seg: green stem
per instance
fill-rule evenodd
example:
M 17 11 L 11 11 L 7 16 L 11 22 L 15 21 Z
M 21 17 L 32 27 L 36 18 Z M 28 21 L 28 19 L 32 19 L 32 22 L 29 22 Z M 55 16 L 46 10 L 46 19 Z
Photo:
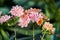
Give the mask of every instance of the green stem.
M 46 31 L 42 31 L 43 37 L 42 35 L 41 40 L 45 40 L 44 37 L 46 33 L 47 29 Z
M 16 30 L 14 30 L 15 34 L 15 40 L 16 40 Z M 16 27 L 15 26 L 15 28 L 16 28 Z
M 43 33 L 43 37 L 42 35 L 41 40 L 44 40 L 45 33 L 44 35 Z
M 34 35 L 34 25 L 33 28 L 33 40 L 35 40 Z

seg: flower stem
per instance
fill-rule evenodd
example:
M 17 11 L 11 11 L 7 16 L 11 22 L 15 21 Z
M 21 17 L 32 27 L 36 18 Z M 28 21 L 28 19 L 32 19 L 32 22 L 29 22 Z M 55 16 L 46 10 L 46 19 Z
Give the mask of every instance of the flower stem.
M 16 30 L 14 30 L 15 34 L 15 40 L 16 40 Z M 16 27 L 15 26 L 15 28 L 16 28 Z
M 43 37 L 42 35 L 41 40 L 44 40 L 45 33 L 44 35 L 43 33 Z
M 46 34 L 47 29 L 46 31 L 42 31 L 43 37 L 42 35 L 41 40 L 45 40 L 44 37 Z
M 33 40 L 35 40 L 34 37 L 34 25 L 33 28 Z

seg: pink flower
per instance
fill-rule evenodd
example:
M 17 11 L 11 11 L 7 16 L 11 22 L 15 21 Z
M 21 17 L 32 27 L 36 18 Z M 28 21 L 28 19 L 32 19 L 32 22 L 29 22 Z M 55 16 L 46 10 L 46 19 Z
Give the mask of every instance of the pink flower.
M 39 17 L 37 13 L 31 13 L 33 14 L 28 14 L 28 15 L 32 22 L 36 22 L 37 18 Z
M 12 15 L 20 17 L 20 16 L 24 14 L 24 10 L 23 7 L 16 5 L 17 6 L 13 6 L 10 12 Z
M 35 8 L 31 8 L 25 11 L 27 14 L 35 13 L 39 13 L 41 10 Z
M 55 30 L 55 28 L 52 28 L 51 30 L 51 34 L 54 34 Z
M 32 8 L 30 9 L 25 11 L 31 20 L 32 22 L 36 22 L 38 19 L 42 17 L 40 13 L 39 15 L 40 10 L 35 8 L 33 10 Z
M 10 19 L 10 16 L 6 15 L 5 16 L 1 16 L 0 20 L 0 24 L 1 23 L 5 22 Z
M 54 26 L 48 22 L 45 22 L 43 26 L 46 30 L 49 30 L 51 34 L 53 34 L 55 30 L 56 29 L 52 27 Z
M 39 12 L 39 18 L 44 18 L 42 11 L 40 14 Z
M 48 30 L 49 30 L 54 26 L 48 22 L 45 22 L 43 26 L 45 28 Z
M 19 20 L 19 24 L 18 25 L 22 27 L 23 29 L 23 27 L 27 27 L 30 21 L 29 16 L 27 15 L 23 15 L 25 16 L 21 16 Z
M 55 28 L 53 28 L 53 25 L 48 22 L 45 22 L 43 26 L 43 28 L 44 28 L 50 32 L 49 34 L 54 34 Z

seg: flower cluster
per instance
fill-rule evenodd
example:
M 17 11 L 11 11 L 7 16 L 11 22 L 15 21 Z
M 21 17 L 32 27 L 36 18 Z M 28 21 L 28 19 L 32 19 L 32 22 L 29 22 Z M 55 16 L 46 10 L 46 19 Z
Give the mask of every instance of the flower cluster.
M 23 27 L 27 27 L 30 22 L 32 21 L 32 23 L 36 23 L 39 27 L 40 26 L 43 24 L 43 26 L 42 27 L 47 30 L 51 32 L 52 33 L 54 33 L 55 29 L 54 27 L 53 29 L 53 25 L 51 23 L 43 21 L 45 20 L 49 20 L 47 16 L 44 15 L 41 11 L 41 9 L 31 8 L 27 10 L 26 11 L 23 7 L 16 5 L 18 6 L 13 6 L 9 13 L 11 13 L 13 17 L 17 17 L 15 16 L 19 17 L 18 24 L 19 27 L 20 25 L 23 29 Z M 3 23 L 8 21 L 8 20 L 12 17 L 7 15 L 1 16 L 2 12 L 0 12 L 0 23 Z M 45 22 L 45 23 L 44 24 L 44 22 Z M 43 30 L 43 29 L 42 28 L 42 30 Z
M 42 23 L 43 25 L 43 27 L 47 30 L 51 31 L 51 33 L 53 33 L 55 29 L 54 27 L 53 29 L 53 25 L 48 22 L 43 23 L 45 18 L 47 21 L 49 20 L 47 16 L 44 15 L 41 11 L 41 9 L 31 8 L 27 10 L 24 10 L 24 8 L 20 6 L 13 6 L 10 12 L 13 16 L 15 16 L 19 17 L 19 24 L 18 25 L 22 27 L 23 29 L 23 27 L 27 27 L 31 20 L 33 24 L 34 22 L 38 23 L 36 24 L 40 26 Z
M 40 9 L 33 8 L 27 9 L 29 10 L 24 10 L 23 7 L 19 6 L 15 6 L 11 9 L 10 13 L 15 16 L 17 16 L 21 19 L 19 19 L 19 24 L 18 25 L 22 27 L 27 27 L 30 21 L 32 21 L 34 23 L 35 22 L 39 25 L 41 25 L 43 22 L 43 17 L 42 13 Z
M 10 18 L 11 17 L 7 15 L 1 16 L 2 14 L 2 12 L 0 12 L 0 17 L 1 15 L 0 19 L 0 23 L 2 23 L 7 22 Z
M 48 31 L 49 31 L 53 34 L 55 30 L 56 29 L 52 27 L 54 26 L 50 23 L 49 22 L 45 22 L 43 26 L 43 28 L 44 28 Z

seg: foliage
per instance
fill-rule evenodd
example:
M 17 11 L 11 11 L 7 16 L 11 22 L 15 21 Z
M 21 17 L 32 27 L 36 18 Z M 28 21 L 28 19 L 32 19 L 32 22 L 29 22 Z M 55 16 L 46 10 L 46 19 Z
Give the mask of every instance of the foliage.
M 55 37 L 54 40 L 57 40 L 58 39 L 59 40 L 59 38 L 56 35 L 60 33 L 60 29 L 59 29 L 60 27 L 59 27 L 60 25 L 59 25 L 60 23 L 59 22 L 60 22 L 60 1 L 59 0 L 24 0 L 24 1 L 23 0 L 0 0 L 0 11 L 2 11 L 3 12 L 3 15 L 8 14 L 9 10 L 10 10 L 12 5 L 16 5 L 17 4 L 17 5 L 22 5 L 23 7 L 26 8 L 27 10 L 28 8 L 33 7 L 33 8 L 41 8 L 42 10 L 46 14 L 46 16 L 48 16 L 51 19 L 50 22 L 54 24 L 54 27 L 57 29 L 55 30 L 55 35 L 54 34 Z M 16 24 L 17 21 L 18 21 L 18 18 L 15 17 L 14 19 L 16 20 L 11 19 L 8 21 L 8 25 L 6 25 L 7 23 L 5 23 L 3 24 L 3 27 L 0 27 L 0 28 L 2 28 L 3 31 L 0 33 L 0 39 L 3 40 L 2 38 L 6 36 L 7 38 L 9 35 L 8 31 L 5 30 L 13 31 L 16 30 L 17 33 L 25 34 L 25 35 L 32 35 L 32 31 L 31 30 L 28 30 L 27 28 L 23 30 L 20 27 L 19 28 L 14 28 L 14 25 Z M 37 30 L 37 29 L 34 30 L 36 36 L 38 33 L 41 33 L 39 32 L 40 31 L 40 29 Z M 28 34 L 25 33 L 28 30 L 29 33 Z M 4 32 L 5 36 L 1 33 Z M 6 36 L 6 32 L 8 35 Z M 31 31 L 30 33 L 29 31 Z M 8 27 L 8 26 L 10 26 Z M 9 3 L 8 2 L 9 2 Z M 15 18 L 16 18 L 16 19 Z M 17 21 L 16 21 L 17 20 Z M 1 25 L 0 25 L 1 26 Z M 6 28 L 5 27 L 6 27 Z M 39 28 L 39 27 L 38 27 Z M 20 28 L 20 29 L 19 28 Z M 26 30 L 27 29 L 27 30 Z M 37 32 L 36 32 L 37 31 Z

